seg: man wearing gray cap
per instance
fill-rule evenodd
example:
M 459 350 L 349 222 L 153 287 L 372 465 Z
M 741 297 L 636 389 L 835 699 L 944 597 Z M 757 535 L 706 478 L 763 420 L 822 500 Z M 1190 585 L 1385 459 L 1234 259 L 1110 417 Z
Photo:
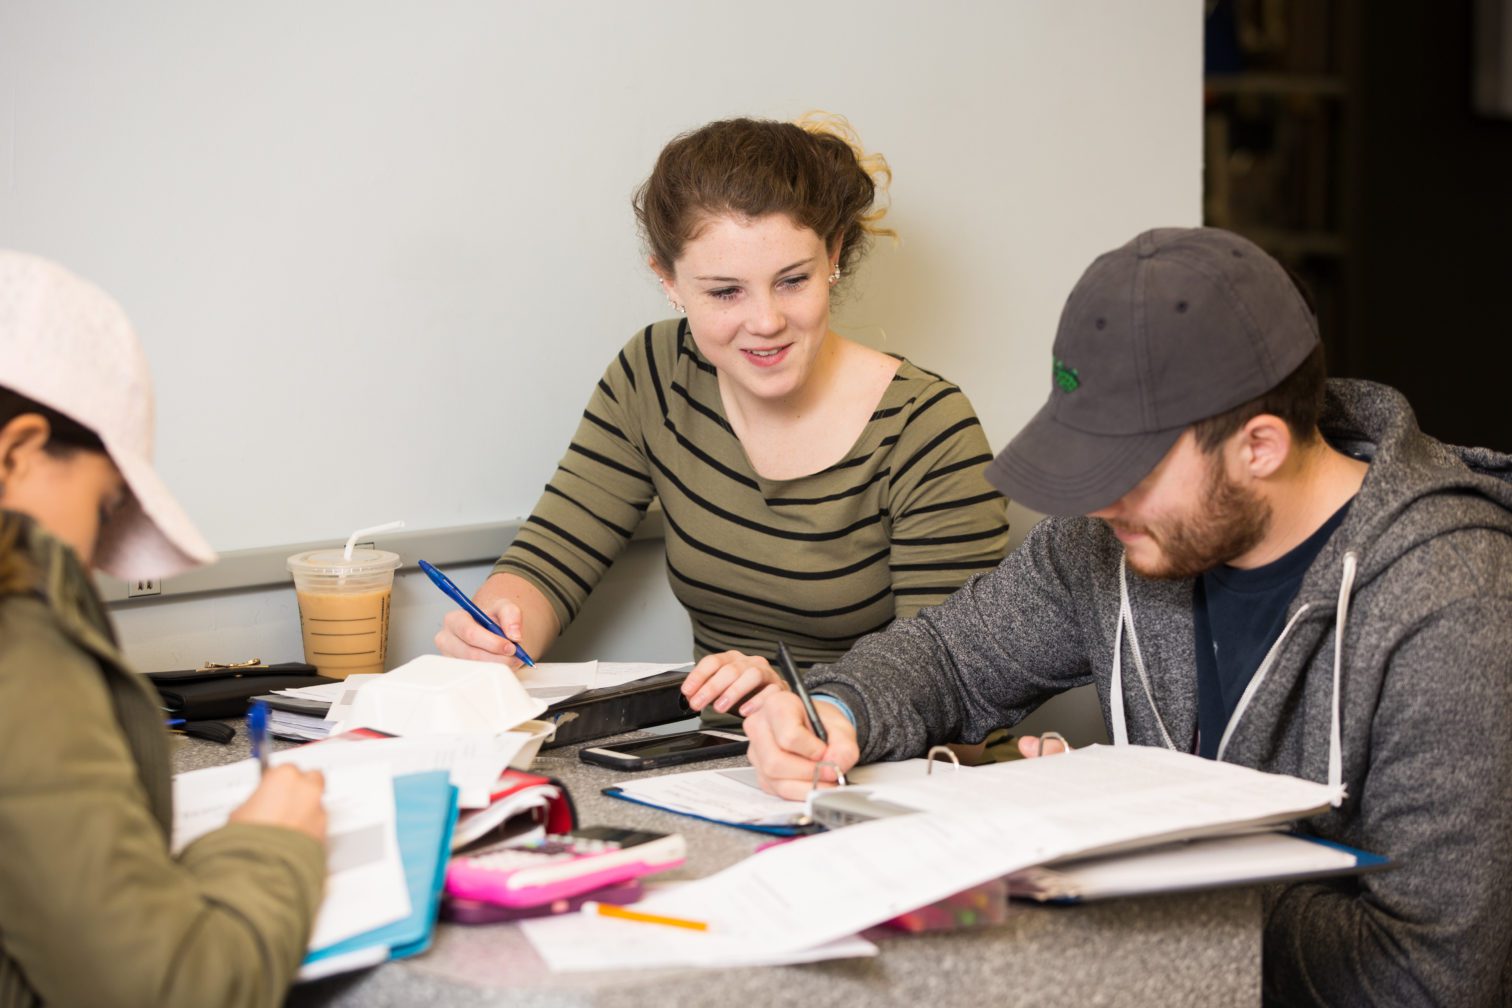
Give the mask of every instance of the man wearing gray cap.
M 1114 742 L 1161 746 L 1332 784 L 1336 807 L 1303 825 L 1312 834 L 1394 857 L 1395 870 L 1356 878 L 1267 888 L 1264 957 L 1266 999 L 1285 1004 L 1504 1004 L 1512 992 L 1512 474 L 1512 456 L 1444 445 L 1423 434 L 1401 394 L 1371 382 L 1326 380 L 1315 319 L 1282 267 L 1249 241 L 1215 228 L 1149 231 L 1094 261 L 1072 292 L 1059 322 L 1049 401 L 994 462 L 987 476 L 1005 494 L 1049 515 L 998 568 L 969 582 L 943 604 L 863 639 L 840 661 L 807 674 L 829 743 L 809 733 L 797 698 L 769 689 L 746 724 L 752 761 L 768 790 L 795 798 L 807 791 L 820 760 L 839 765 L 919 756 L 935 743 L 978 740 L 1001 723 L 1015 723 L 1056 692 L 1093 682 Z

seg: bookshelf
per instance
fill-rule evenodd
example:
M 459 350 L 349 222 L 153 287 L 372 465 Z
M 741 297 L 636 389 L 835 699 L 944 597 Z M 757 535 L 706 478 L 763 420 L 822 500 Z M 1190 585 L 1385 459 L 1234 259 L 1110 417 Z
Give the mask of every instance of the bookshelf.
M 1318 315 L 1332 372 L 1348 374 L 1360 312 L 1351 307 L 1359 292 L 1354 193 L 1348 184 L 1358 123 L 1352 26 L 1353 0 L 1208 0 L 1205 28 L 1204 149 L 1204 222 L 1241 233 L 1275 256 L 1308 285 Z

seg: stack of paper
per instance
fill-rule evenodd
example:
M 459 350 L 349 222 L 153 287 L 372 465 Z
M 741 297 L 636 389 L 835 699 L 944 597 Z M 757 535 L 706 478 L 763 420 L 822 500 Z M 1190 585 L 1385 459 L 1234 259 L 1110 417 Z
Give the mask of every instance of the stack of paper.
M 436 917 L 457 807 L 457 790 L 445 769 L 395 775 L 392 764 L 384 759 L 351 762 L 339 759 L 319 764 L 326 777 L 324 804 L 327 814 L 328 875 L 323 900 L 314 924 L 303 979 L 326 975 L 421 951 L 427 946 Z M 176 852 L 227 821 L 230 813 L 250 796 L 261 778 L 256 761 L 246 761 L 178 775 L 174 782 L 175 813 L 173 848 Z M 350 750 L 381 746 L 377 741 Z M 316 747 L 310 748 L 329 752 L 339 747 Z M 281 753 L 284 762 L 293 753 Z
M 1314 814 L 1328 807 L 1333 792 L 1325 785 L 1165 750 L 1133 746 L 1102 746 L 1061 755 L 872 785 L 869 789 L 880 800 L 922 811 L 873 820 L 767 849 L 722 872 L 636 904 L 637 911 L 707 922 L 707 933 L 645 927 L 607 919 L 576 916 L 527 922 L 523 927 L 546 961 L 555 968 L 586 968 L 582 948 L 596 949 L 595 969 L 719 964 L 738 954 L 745 961 L 778 958 L 812 950 L 984 882 L 1035 866 L 1074 857 L 1148 846 L 1186 836 L 1214 835 Z M 618 954 L 635 942 L 633 959 Z
M 393 783 L 398 841 L 410 910 L 406 915 L 333 943 L 322 945 L 313 942 L 298 977 L 304 981 L 392 959 L 407 958 L 429 948 L 439 910 L 439 904 L 450 847 L 450 838 L 457 811 L 457 792 L 442 770 L 396 777 Z
M 1064 861 L 1048 866 L 1037 866 L 1014 873 L 1007 878 L 1010 895 L 1042 901 L 1073 902 L 1164 892 L 1176 892 L 1224 886 L 1352 874 L 1388 867 L 1388 858 L 1342 847 L 1311 837 L 1277 831 L 1207 838 L 1156 847 L 1150 850 Z
M 274 736 L 301 741 L 319 740 L 328 736 L 337 723 L 350 711 L 358 692 L 365 684 L 379 678 L 379 674 L 355 674 L 341 681 L 313 686 L 279 689 L 270 694 L 252 698 L 265 702 L 270 710 L 269 729 Z

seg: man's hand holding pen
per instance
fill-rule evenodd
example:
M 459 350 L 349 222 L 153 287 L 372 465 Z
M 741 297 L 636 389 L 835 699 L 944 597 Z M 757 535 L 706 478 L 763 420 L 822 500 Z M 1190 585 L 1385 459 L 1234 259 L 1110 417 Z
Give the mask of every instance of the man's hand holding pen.
M 765 691 L 747 705 L 755 708 L 746 717 L 744 729 L 750 741 L 748 759 L 756 770 L 761 787 L 768 792 L 790 800 L 805 800 L 812 788 L 817 770 L 820 787 L 834 787 L 838 775 L 849 771 L 860 757 L 855 730 L 847 717 L 837 708 L 821 699 L 814 700 L 814 707 L 829 740 L 823 742 L 813 730 L 801 699 L 791 691 Z

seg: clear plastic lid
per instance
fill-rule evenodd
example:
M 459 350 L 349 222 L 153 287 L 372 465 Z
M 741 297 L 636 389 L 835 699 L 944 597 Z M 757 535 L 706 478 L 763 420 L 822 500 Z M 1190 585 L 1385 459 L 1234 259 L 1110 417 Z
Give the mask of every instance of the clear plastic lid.
M 380 573 L 397 569 L 401 563 L 400 556 L 395 552 L 365 548 L 354 549 L 350 560 L 345 558 L 343 547 L 310 550 L 290 556 L 287 561 L 288 571 L 297 574 L 319 576 L 359 576 Z

